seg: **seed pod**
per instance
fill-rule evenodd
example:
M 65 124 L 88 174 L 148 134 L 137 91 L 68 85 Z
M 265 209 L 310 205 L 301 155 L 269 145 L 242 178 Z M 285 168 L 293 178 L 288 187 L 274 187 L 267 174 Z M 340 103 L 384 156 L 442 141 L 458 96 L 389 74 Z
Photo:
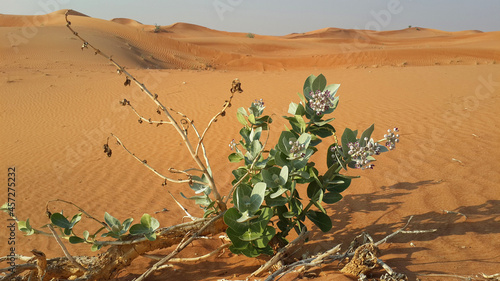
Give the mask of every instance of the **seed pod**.
M 143 121 L 142 120 L 142 119 L 139 119 L 138 121 L 141 125 Z
M 131 81 L 127 76 L 126 79 L 124 83 L 124 86 L 130 86 L 131 82 Z

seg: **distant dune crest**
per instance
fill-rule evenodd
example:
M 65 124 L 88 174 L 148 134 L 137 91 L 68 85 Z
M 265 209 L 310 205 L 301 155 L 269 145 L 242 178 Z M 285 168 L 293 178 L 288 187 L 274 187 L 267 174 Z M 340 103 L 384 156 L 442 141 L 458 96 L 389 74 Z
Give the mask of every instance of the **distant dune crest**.
M 295 33 L 282 36 L 264 36 L 241 32 L 225 32 L 193 24 L 181 22 L 163 26 L 146 25 L 132 19 L 120 18 L 109 20 L 96 19 L 76 11 L 70 11 L 70 20 L 98 45 L 112 53 L 123 58 L 131 66 L 143 68 L 220 69 L 265 70 L 281 70 L 316 67 L 347 68 L 358 68 L 392 66 L 401 67 L 410 66 L 468 64 L 467 65 L 496 63 L 500 59 L 500 55 L 497 50 L 500 43 L 500 32 L 483 32 L 476 30 L 449 32 L 427 28 L 413 27 L 400 30 L 384 31 L 345 29 L 329 27 L 303 33 Z M 65 26 L 64 15 L 67 10 L 60 10 L 49 14 L 37 16 L 0 15 L 0 26 L 11 28 L 0 30 L 1 35 L 9 39 L 0 45 L 4 49 L 14 48 L 30 57 L 44 50 L 60 49 L 70 53 L 79 51 L 71 40 L 61 40 L 70 36 Z M 91 59 L 82 57 L 74 53 L 73 60 L 86 60 L 81 63 L 98 63 Z M 44 34 L 43 38 L 34 34 Z M 45 38 L 60 38 L 51 40 Z

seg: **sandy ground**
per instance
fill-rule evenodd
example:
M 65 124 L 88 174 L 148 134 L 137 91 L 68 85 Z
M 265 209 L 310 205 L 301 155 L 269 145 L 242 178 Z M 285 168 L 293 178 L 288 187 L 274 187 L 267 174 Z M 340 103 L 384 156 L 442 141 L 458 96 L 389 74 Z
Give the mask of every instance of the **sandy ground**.
M 362 130 L 375 122 L 374 136 L 382 136 L 387 129 L 396 126 L 401 129 L 401 142 L 395 151 L 379 156 L 375 170 L 348 172 L 362 177 L 351 185 L 342 201 L 327 208 L 334 222 L 333 231 L 323 234 L 313 226 L 313 237 L 306 248 L 309 253 L 321 252 L 341 242 L 346 248 L 354 237 L 365 230 L 378 240 L 401 227 L 413 215 L 410 229 L 438 229 L 433 233 L 399 235 L 381 247 L 383 260 L 396 271 L 406 273 L 411 279 L 442 280 L 425 274 L 475 275 L 483 272 L 489 274 L 500 272 L 500 163 L 500 118 L 498 114 L 500 91 L 500 32 L 483 33 L 478 31 L 447 32 L 423 28 L 381 32 L 328 28 L 306 33 L 275 37 L 224 32 L 183 23 L 162 27 L 159 33 L 152 32 L 154 28 L 129 19 L 101 20 L 81 15 L 70 17 L 74 28 L 92 43 L 124 65 L 166 104 L 190 117 L 199 129 L 204 127 L 228 97 L 231 81 L 238 76 L 245 92 L 237 95 L 226 117 L 219 120 L 207 135 L 206 143 L 216 182 L 223 193 L 230 191 L 231 172 L 236 166 L 228 162 L 229 142 L 238 137 L 239 125 L 235 117 L 237 107 L 247 107 L 255 99 L 265 99 L 267 114 L 274 114 L 275 124 L 269 140 L 276 140 L 285 123 L 280 116 L 285 115 L 291 101 L 298 102 L 297 96 L 307 75 L 324 73 L 329 83 L 341 83 L 340 100 L 333 124 L 340 132 L 346 127 Z M 144 214 L 169 209 L 154 215 L 164 227 L 180 223 L 184 214 L 164 189 L 171 191 L 193 215 L 202 215 L 197 206 L 181 198 L 179 191 L 190 194 L 191 190 L 184 185 L 161 186 L 162 180 L 146 169 L 123 150 L 112 144 L 113 156 L 109 159 L 101 150 L 110 132 L 119 136 L 128 148 L 163 173 L 168 173 L 168 168 L 185 169 L 195 166 L 172 127 L 139 124 L 134 113 L 117 102 L 126 98 L 145 116 L 156 118 L 156 107 L 136 87 L 123 87 L 124 79 L 101 57 L 80 48 L 81 44 L 64 26 L 64 10 L 39 17 L 0 15 L 0 104 L 1 133 L 0 138 L 0 182 L 4 183 L 1 202 L 7 201 L 7 169 L 16 167 L 16 215 L 39 227 L 48 222 L 44 213 L 47 200 L 60 199 L 72 201 L 101 219 L 105 210 L 121 220 L 132 216 L 137 221 Z M 183 264 L 157 272 L 152 280 L 164 280 L 166 276 L 182 280 L 243 279 L 264 262 L 227 253 L 204 262 Z M 25 236 L 16 232 L 16 253 L 27 255 L 34 248 L 45 252 L 49 258 L 63 255 L 54 240 L 46 237 Z M 186 258 L 204 254 L 222 242 L 215 238 L 197 241 L 180 254 Z M 120 280 L 132 280 L 154 263 L 141 257 L 120 274 Z M 311 272 L 325 279 L 342 278 L 335 264 Z M 0 254 L 8 254 L 8 231 L 3 226 L 0 235 Z M 64 209 L 66 214 L 75 214 L 77 209 L 55 202 L 49 209 L 54 212 Z M 72 255 L 91 254 L 88 246 L 71 246 Z M 99 227 L 89 222 L 81 225 L 77 231 Z M 316 163 L 324 169 L 324 154 L 318 153 Z M 2 216 L 5 225 L 8 216 Z

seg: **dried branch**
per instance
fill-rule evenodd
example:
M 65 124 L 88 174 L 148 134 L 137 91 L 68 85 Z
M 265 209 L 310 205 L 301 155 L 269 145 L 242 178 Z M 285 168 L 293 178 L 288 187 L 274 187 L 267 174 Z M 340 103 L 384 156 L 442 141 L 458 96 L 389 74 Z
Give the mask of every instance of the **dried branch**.
M 340 250 L 340 244 L 338 245 L 322 254 L 321 254 L 316 257 L 306 259 L 295 262 L 289 265 L 283 266 L 276 271 L 265 279 L 265 281 L 271 281 L 279 276 L 283 276 L 291 272 L 297 267 L 301 266 L 299 272 L 304 271 L 306 267 L 310 267 L 319 266 L 323 263 L 325 259 Z
M 222 250 L 229 247 L 233 243 L 227 243 L 220 245 L 218 248 L 211 252 L 202 256 L 194 258 L 172 258 L 168 261 L 170 262 L 182 263 L 185 262 L 194 262 L 209 258 L 210 257 L 215 255 L 221 251 Z M 150 255 L 142 255 L 145 257 L 155 260 L 160 260 L 166 256 Z
M 223 106 L 223 109 L 218 113 L 210 120 L 201 137 L 199 137 L 199 140 L 196 148 L 196 152 L 194 153 L 198 154 L 198 153 L 200 146 L 202 143 L 206 134 L 214 122 L 216 122 L 218 117 L 221 116 L 225 116 L 226 110 L 227 108 L 231 107 L 231 102 L 234 95 L 234 93 L 233 91 L 229 99 L 230 100 L 226 100 Z
M 191 215 L 187 210 L 186 208 L 182 206 L 178 200 L 177 201 L 175 197 L 174 197 L 170 191 L 167 192 L 171 195 L 171 196 L 173 199 L 182 210 L 186 213 L 187 217 L 188 217 L 193 221 L 197 219 Z
M 117 73 L 124 73 L 126 77 L 125 85 L 129 85 L 133 81 L 157 106 L 157 108 L 164 112 L 168 120 L 181 137 L 192 158 L 205 175 L 211 188 L 219 208 L 223 211 L 227 209 L 226 205 L 222 200 L 222 198 L 217 188 L 214 180 L 212 176 L 200 159 L 190 142 L 187 135 L 187 130 L 181 127 L 177 121 L 172 116 L 169 111 L 169 108 L 165 107 L 158 99 L 158 95 L 150 92 L 143 83 L 140 82 L 123 67 L 113 60 L 112 57 L 107 55 L 97 48 L 95 47 L 82 37 L 71 27 L 71 23 L 68 19 L 68 13 L 72 10 L 68 10 L 65 14 L 66 26 L 75 36 L 83 42 L 82 48 L 89 48 L 93 49 L 96 55 L 100 55 L 108 59 L 110 63 L 117 67 Z M 149 168 L 159 176 L 161 175 L 153 169 Z
M 156 125 L 165 124 L 172 124 L 172 122 L 168 121 L 162 121 L 164 120 L 156 121 L 151 120 L 151 118 L 147 119 L 138 113 L 136 109 L 130 104 L 128 103 L 127 105 L 131 107 L 133 111 L 140 119 L 139 119 L 142 124 L 143 121 L 151 124 L 158 124 Z
M 288 251 L 299 243 L 306 238 L 309 233 L 303 228 L 301 232 L 298 237 L 284 247 L 279 250 L 273 257 L 258 269 L 251 274 L 248 278 L 248 279 L 252 277 L 257 276 L 264 272 L 268 270 L 274 265 L 279 262 Z
M 46 212 L 49 218 L 50 218 L 51 214 L 49 210 L 49 204 L 53 202 L 62 202 L 71 205 L 75 207 L 81 212 L 87 216 L 88 218 L 92 219 L 102 225 L 107 229 L 110 231 L 111 231 L 111 229 L 106 223 L 99 220 L 91 215 L 82 208 L 70 201 L 68 201 L 60 199 L 55 199 L 53 200 L 49 200 L 46 204 Z
M 179 253 L 195 239 L 203 233 L 203 231 L 209 227 L 218 220 L 222 218 L 225 213 L 225 211 L 224 211 L 206 223 L 206 224 L 187 240 L 180 243 L 176 249 L 170 254 L 159 261 L 152 267 L 142 274 L 139 278 L 133 280 L 136 281 L 142 281 L 152 273 L 157 270 L 160 266 L 167 262 L 172 258 Z
M 57 243 L 58 243 L 67 259 L 84 272 L 88 270 L 85 268 L 80 264 L 72 257 L 67 249 L 62 242 L 60 238 L 55 231 L 55 230 L 51 224 L 47 224 L 49 229 L 53 235 Z M 32 251 L 32 253 L 34 253 L 36 257 L 38 257 L 36 253 Z M 42 253 L 43 254 L 43 258 L 45 258 L 45 255 Z
M 152 171 L 157 175 L 163 179 L 170 182 L 177 183 L 194 183 L 205 184 L 205 182 L 198 181 L 190 179 L 180 180 L 173 179 L 166 176 L 162 174 L 148 164 L 146 160 L 141 159 L 138 157 L 127 148 L 117 136 L 111 133 L 111 136 L 115 138 L 120 146 L 133 157 L 138 161 L 142 163 L 145 166 Z

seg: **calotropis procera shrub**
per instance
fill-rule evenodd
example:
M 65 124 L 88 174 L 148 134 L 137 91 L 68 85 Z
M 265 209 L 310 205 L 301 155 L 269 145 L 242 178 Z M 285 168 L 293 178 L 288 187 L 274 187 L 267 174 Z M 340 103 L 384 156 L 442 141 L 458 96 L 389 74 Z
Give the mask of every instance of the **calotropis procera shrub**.
M 336 94 L 340 84 L 327 85 L 324 75 L 315 76 L 311 75 L 306 79 L 303 89 L 303 95 L 299 94 L 301 100 L 300 104 L 290 103 L 288 112 L 291 116 L 284 116 L 289 122 L 291 128 L 282 131 L 277 144 L 270 151 L 265 150 L 261 138 L 262 132 L 266 130 L 273 119 L 263 114 L 265 106 L 263 100 L 256 100 L 248 109 L 238 108 L 237 118 L 243 127 L 240 131 L 241 138 L 240 142 L 232 141 L 229 147 L 236 152 L 229 155 L 230 162 L 243 162 L 242 166 L 233 171 L 235 188 L 232 195 L 234 206 L 225 212 L 224 221 L 228 225 L 227 234 L 232 243 L 231 252 L 253 257 L 263 254 L 273 255 L 273 246 L 287 244 L 286 237 L 292 229 L 299 233 L 305 227 L 304 222 L 308 219 L 325 232 L 332 228 L 332 222 L 323 205 L 335 203 L 342 199 L 341 193 L 349 187 L 354 177 L 342 175 L 341 171 L 348 168 L 373 169 L 374 156 L 395 148 L 395 144 L 399 141 L 398 129 L 389 130 L 382 140 L 374 141 L 371 137 L 375 125 L 372 125 L 358 137 L 358 131 L 345 129 L 339 143 L 335 128 L 330 124 L 335 118 L 325 118 L 336 109 L 339 99 Z M 327 170 L 320 174 L 311 158 L 318 150 L 317 145 L 323 141 L 332 142 L 326 153 Z

